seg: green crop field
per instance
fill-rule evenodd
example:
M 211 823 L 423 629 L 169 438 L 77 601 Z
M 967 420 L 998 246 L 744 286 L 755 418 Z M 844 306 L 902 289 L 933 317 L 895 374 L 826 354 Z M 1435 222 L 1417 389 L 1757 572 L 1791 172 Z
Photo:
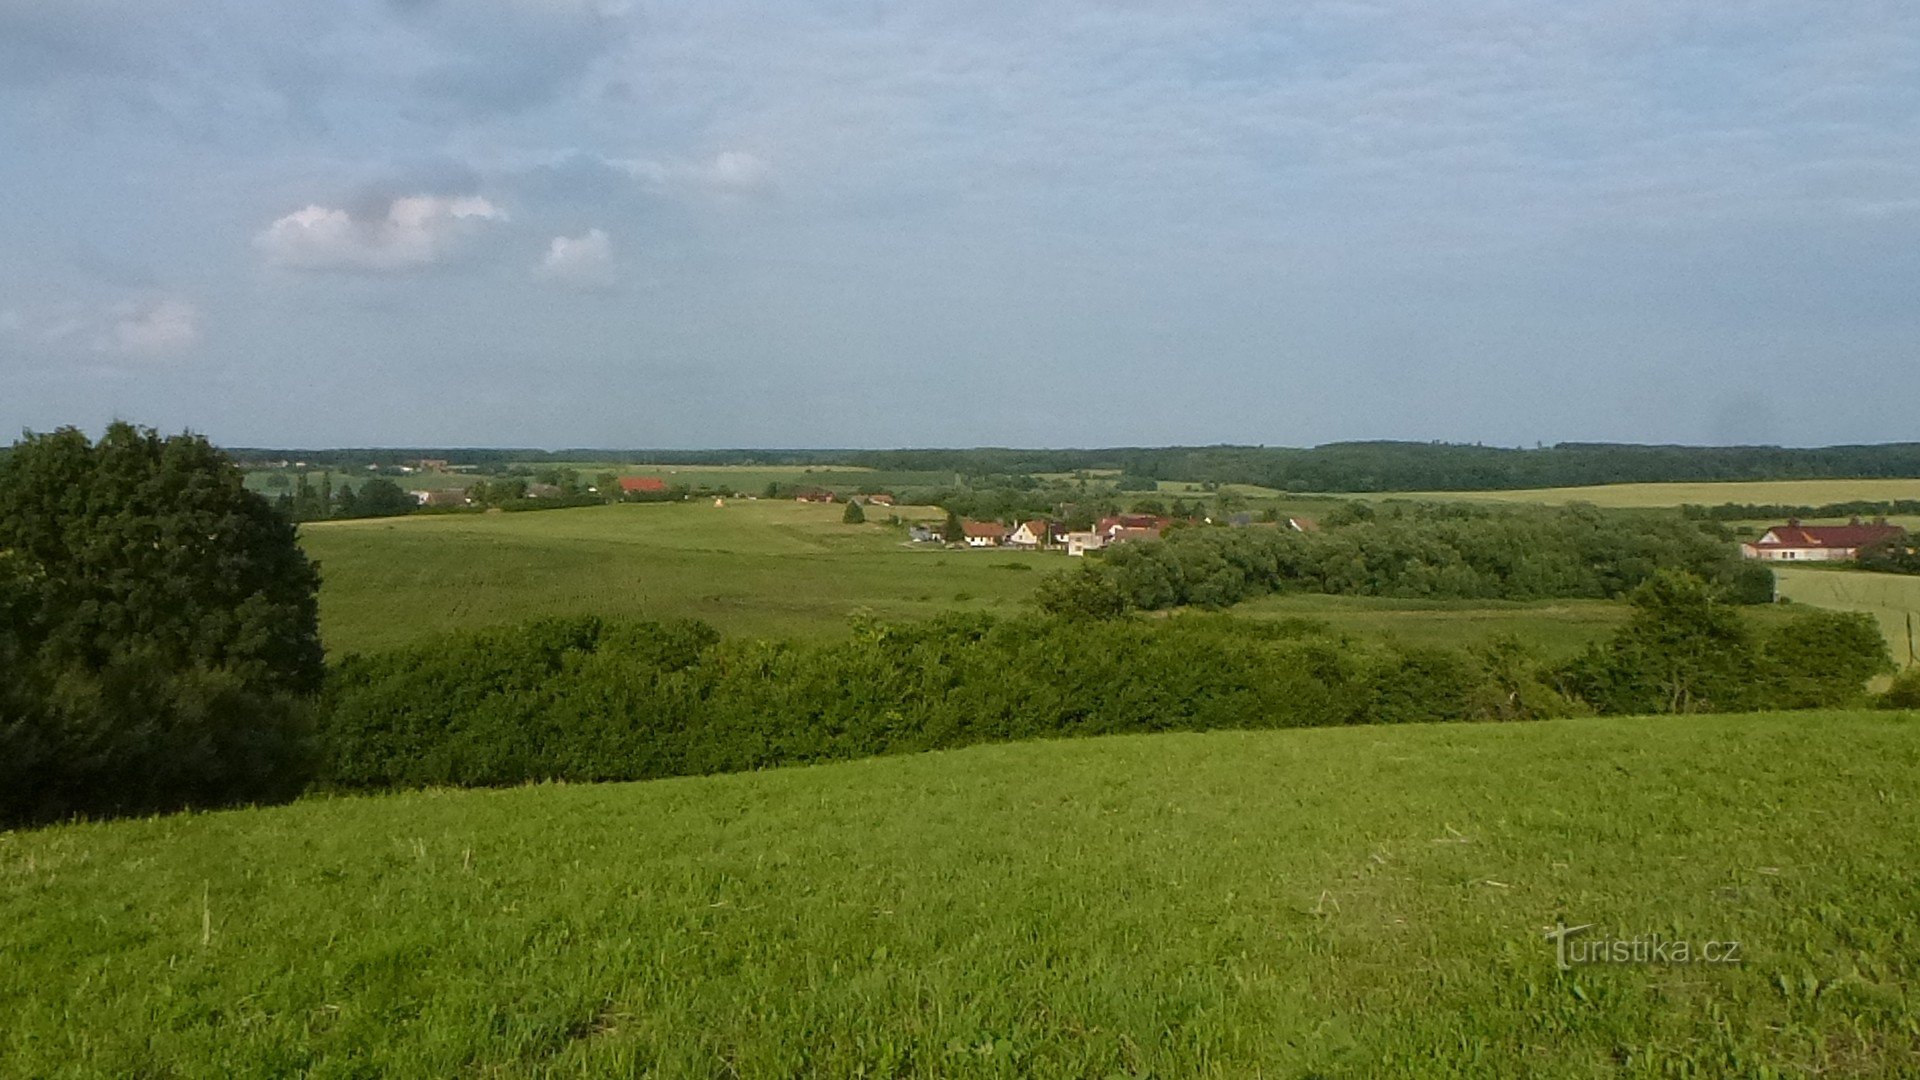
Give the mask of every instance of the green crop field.
M 728 633 L 775 637 L 832 635 L 845 632 L 850 616 L 864 609 L 885 617 L 921 617 L 952 609 L 1016 610 L 1032 590 L 1037 570 L 1062 566 L 1064 556 L 1007 550 L 912 549 L 903 532 L 873 521 L 857 526 L 841 524 L 842 505 L 760 501 L 632 504 L 520 513 L 434 515 L 303 524 L 300 542 L 322 567 L 322 635 L 333 652 L 369 650 L 410 641 L 439 630 L 515 622 L 544 615 L 589 614 L 703 618 Z M 901 510 L 902 517 L 927 516 L 921 508 Z
M 1920 634 L 1920 577 L 1868 572 L 1843 568 L 1775 567 L 1779 595 L 1799 603 L 1840 610 L 1865 612 L 1876 616 L 1888 641 L 1894 661 L 1904 666 L 1915 660 L 1914 647 Z
M 1920 498 L 1920 479 L 1858 479 L 1699 483 L 1643 483 L 1498 491 L 1414 492 L 1349 497 L 1559 504 L 1586 502 L 1605 507 L 1674 507 L 1685 505 L 1755 504 L 1813 506 L 1852 501 L 1888 501 Z
M 1920 717 L 1843 712 L 1163 735 L 998 746 L 822 767 L 650 783 L 309 799 L 290 806 L 0 833 L 0 1076 L 1192 1076 L 1891 1076 L 1920 1072 L 1920 940 L 1913 927 L 1920 842 Z M 1590 963 L 1559 970 L 1548 928 L 1588 924 L 1582 939 L 1738 943 L 1738 963 Z

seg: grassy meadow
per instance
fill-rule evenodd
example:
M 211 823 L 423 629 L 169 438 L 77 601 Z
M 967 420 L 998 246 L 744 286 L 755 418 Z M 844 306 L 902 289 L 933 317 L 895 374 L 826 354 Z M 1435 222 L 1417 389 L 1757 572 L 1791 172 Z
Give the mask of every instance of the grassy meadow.
M 717 1076 L 1882 1076 L 1920 1072 L 1916 859 L 1920 861 L 1920 719 L 1908 714 L 1836 713 L 1158 735 L 1022 744 L 704 779 L 302 800 L 290 806 L 0 833 L 0 1075 L 17 1076 Z M 1738 964 L 1593 964 L 1560 971 L 1546 929 L 1587 924 L 1593 937 L 1739 942 Z
M 895 618 L 925 617 L 949 610 L 1018 610 L 1033 587 L 1037 571 L 1065 564 L 1057 553 L 912 547 L 903 532 L 876 520 L 859 526 L 841 524 L 842 505 L 735 499 L 722 508 L 707 502 L 624 504 L 522 513 L 432 515 L 303 524 L 301 544 L 321 565 L 321 634 L 332 652 L 364 651 L 403 643 L 443 630 L 515 622 L 546 615 L 593 614 L 704 619 L 726 633 L 768 637 L 840 635 L 858 610 Z M 923 508 L 899 511 L 905 519 L 939 514 Z
M 301 526 L 301 543 L 322 566 L 322 637 L 335 655 L 404 644 L 443 630 L 516 622 L 540 616 L 585 614 L 701 618 L 729 635 L 819 639 L 846 634 L 853 614 L 864 610 L 885 618 L 921 618 L 956 609 L 1019 615 L 1041 575 L 1078 565 L 1058 551 L 959 550 L 911 545 L 883 516 L 936 520 L 942 512 L 926 507 L 873 508 L 873 520 L 858 526 L 841 524 L 842 505 L 735 499 L 722 508 L 703 503 L 626 504 L 524 513 L 434 515 L 312 523 Z M 1413 643 L 1456 644 L 1512 632 L 1552 656 L 1569 655 L 1613 630 L 1625 617 L 1625 605 L 1611 601 L 1487 602 L 1433 601 L 1292 594 L 1253 600 L 1233 610 L 1257 618 L 1312 618 L 1361 636 L 1392 635 Z

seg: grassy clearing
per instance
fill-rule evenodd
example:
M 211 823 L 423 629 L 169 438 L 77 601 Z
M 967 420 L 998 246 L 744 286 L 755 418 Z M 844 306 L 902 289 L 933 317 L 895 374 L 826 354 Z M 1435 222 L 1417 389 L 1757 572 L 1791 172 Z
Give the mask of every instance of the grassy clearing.
M 732 502 L 720 509 L 708 503 L 627 504 L 513 514 L 465 514 L 318 523 L 302 526 L 302 546 L 322 564 L 322 637 L 334 652 L 368 650 L 412 641 L 430 633 L 567 614 L 702 618 L 728 633 L 773 637 L 844 634 L 850 615 L 863 609 L 892 618 L 926 617 L 948 609 L 1014 611 L 1033 588 L 1037 570 L 1057 568 L 1063 557 L 1029 552 L 910 549 L 903 534 L 883 524 L 843 525 L 841 505 L 762 500 Z
M 1920 498 L 1920 479 L 1858 479 L 1854 480 L 1801 480 L 1746 482 L 1625 484 L 1498 491 L 1448 492 L 1413 492 L 1349 497 L 1545 504 L 1558 505 L 1574 502 L 1586 502 L 1605 507 L 1675 507 L 1683 505 L 1770 504 L 1815 506 L 1848 501 L 1887 501 Z
M 1899 714 L 1772 715 L 1148 736 L 1003 746 L 807 769 L 653 783 L 311 800 L 287 807 L 0 834 L 0 1075 L 444 1075 L 1545 1076 L 1910 1075 L 1920 1069 L 1913 866 L 1920 857 L 1920 718 Z M 1543 929 L 1562 923 L 1610 936 L 1741 943 L 1738 965 L 1595 965 L 1559 972 Z
M 1865 612 L 1875 616 L 1888 640 L 1890 652 L 1897 663 L 1904 665 L 1914 660 L 1910 646 L 1909 619 L 1915 635 L 1920 635 L 1920 577 L 1868 572 L 1843 568 L 1775 567 L 1779 594 L 1798 603 L 1840 610 Z
M 1393 637 L 1410 644 L 1453 647 L 1481 642 L 1502 634 L 1515 635 L 1549 658 L 1566 658 L 1609 635 L 1626 621 L 1629 609 L 1623 601 L 1581 600 L 1518 602 L 1437 600 L 1430 601 L 1369 597 L 1292 593 L 1263 597 L 1234 606 L 1233 614 L 1262 619 L 1308 618 L 1325 622 L 1341 631 L 1365 637 Z

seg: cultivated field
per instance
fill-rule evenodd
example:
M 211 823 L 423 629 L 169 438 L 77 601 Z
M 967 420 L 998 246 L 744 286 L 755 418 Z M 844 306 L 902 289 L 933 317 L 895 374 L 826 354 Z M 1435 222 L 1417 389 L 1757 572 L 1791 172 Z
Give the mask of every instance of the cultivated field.
M 287 807 L 0 833 L 0 1075 L 665 1076 L 1614 1076 L 1915 1075 L 1920 941 L 1913 935 L 1920 814 L 1910 783 L 1920 763 L 1920 717 L 1882 713 L 1628 719 L 1146 736 L 1000 746 L 824 767 L 651 783 L 312 799 Z M 1738 943 L 1738 963 L 1557 965 L 1547 928 L 1584 925 L 1580 937 Z
M 941 487 L 955 484 L 958 479 L 954 473 L 938 471 L 877 470 L 856 466 L 829 465 L 813 466 L 791 465 L 679 465 L 590 462 L 552 462 L 533 465 L 534 469 L 559 468 L 573 469 L 583 482 L 593 483 L 602 472 L 659 477 L 673 484 L 757 494 L 770 483 L 798 486 L 816 486 L 849 492 L 864 488 L 891 489 Z
M 1875 616 L 1888 640 L 1890 651 L 1896 662 L 1904 666 L 1915 661 L 1916 635 L 1920 635 L 1920 577 L 1835 568 L 1775 567 L 1779 594 L 1796 602 L 1840 610 L 1865 612 Z
M 1888 501 L 1920 498 L 1920 479 L 1860 479 L 1856 480 L 1798 480 L 1747 482 L 1627 484 L 1497 491 L 1441 492 L 1410 492 L 1349 497 L 1551 504 L 1585 502 L 1604 507 L 1675 507 L 1686 505 L 1755 504 L 1813 506 L 1852 501 Z

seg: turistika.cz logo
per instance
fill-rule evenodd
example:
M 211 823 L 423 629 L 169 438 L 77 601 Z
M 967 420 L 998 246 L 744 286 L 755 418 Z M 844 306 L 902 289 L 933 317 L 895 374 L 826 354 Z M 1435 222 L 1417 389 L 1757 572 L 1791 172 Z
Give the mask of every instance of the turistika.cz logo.
M 1736 941 L 1709 941 L 1702 943 L 1667 938 L 1657 933 L 1627 937 L 1613 937 L 1602 934 L 1586 934 L 1595 924 L 1572 926 L 1558 923 L 1546 932 L 1545 939 L 1554 943 L 1557 966 L 1562 970 L 1569 970 L 1576 965 L 1601 964 L 1681 965 L 1686 964 L 1737 964 L 1741 962 L 1741 944 Z

